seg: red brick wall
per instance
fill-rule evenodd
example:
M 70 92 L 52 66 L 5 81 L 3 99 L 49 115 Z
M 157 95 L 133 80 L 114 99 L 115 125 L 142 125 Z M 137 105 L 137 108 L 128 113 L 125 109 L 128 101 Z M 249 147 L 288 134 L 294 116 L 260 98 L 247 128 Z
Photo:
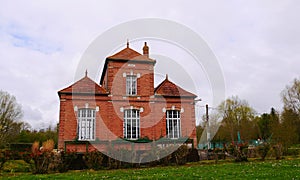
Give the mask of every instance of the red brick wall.
M 153 64 L 149 63 L 134 63 L 136 64 L 120 62 L 113 61 L 109 61 L 107 67 L 107 82 L 104 83 L 107 85 L 107 89 L 112 95 L 117 96 L 121 96 L 126 95 L 126 79 L 127 78 L 123 77 L 123 73 L 130 74 L 132 71 L 134 75 L 140 74 L 140 78 L 137 79 L 137 88 L 138 90 L 137 95 L 140 96 L 144 96 L 148 97 L 154 94 L 154 81 Z M 106 76 L 105 75 L 104 80 L 105 81 L 106 80 Z
M 128 108 L 132 106 L 135 108 L 143 108 L 143 112 L 140 113 L 140 132 L 141 138 L 147 137 L 152 140 L 157 140 L 162 136 L 166 136 L 166 116 L 162 108 L 171 109 L 173 105 L 174 107 L 179 110 L 183 107 L 184 111 L 181 115 L 181 133 L 183 137 L 187 136 L 194 140 L 194 145 L 196 145 L 196 137 L 195 112 L 192 98 L 185 99 L 175 98 L 154 97 L 154 81 L 153 64 L 142 63 L 138 63 L 133 66 L 128 63 L 109 61 L 106 75 L 104 79 L 105 85 L 110 93 L 110 95 L 83 95 L 60 94 L 59 140 L 58 144 L 59 148 L 64 148 L 65 141 L 75 141 L 77 134 L 77 112 L 73 111 L 76 105 L 78 109 L 86 107 L 85 106 L 88 102 L 89 107 L 94 109 L 98 106 L 99 110 L 96 114 L 96 137 L 100 140 L 113 140 L 123 137 L 123 112 L 120 111 L 121 108 Z M 138 91 L 137 96 L 129 97 L 126 96 L 126 79 L 123 75 L 123 73 L 130 74 L 131 70 L 135 74 L 139 73 L 140 77 L 137 82 L 138 83 L 137 87 Z M 85 146 L 73 145 L 71 144 L 66 147 L 73 149 L 76 147 L 78 151 L 85 151 Z
M 143 108 L 143 112 L 140 113 L 140 132 L 141 138 L 148 137 L 149 139 L 156 140 L 162 136 L 166 136 L 166 113 L 161 109 L 165 108 L 170 110 L 173 105 L 177 110 L 183 108 L 184 112 L 181 115 L 181 133 L 183 137 L 191 137 L 196 145 L 195 117 L 193 105 L 189 102 L 178 102 L 166 100 L 159 98 L 154 98 L 150 100 L 152 102 L 141 100 L 132 101 L 120 100 L 111 102 L 110 98 L 106 97 L 89 97 L 85 96 L 81 97 L 73 97 L 73 101 L 71 95 L 61 97 L 60 106 L 59 142 L 59 148 L 64 148 L 64 141 L 71 141 L 76 139 L 77 133 L 77 122 L 76 113 L 74 110 L 74 105 L 79 109 L 84 108 L 86 103 L 88 103 L 90 108 L 96 109 L 98 105 L 99 110 L 96 114 L 96 137 L 100 140 L 114 140 L 119 137 L 123 138 L 123 112 L 119 111 L 121 107 L 126 108 L 132 106 L 135 108 Z

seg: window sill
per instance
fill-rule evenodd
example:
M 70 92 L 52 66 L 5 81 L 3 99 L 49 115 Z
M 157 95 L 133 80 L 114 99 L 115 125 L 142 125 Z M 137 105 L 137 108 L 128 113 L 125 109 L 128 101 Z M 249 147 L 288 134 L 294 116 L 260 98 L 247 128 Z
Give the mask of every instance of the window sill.
M 123 96 L 123 99 L 130 98 L 135 98 L 140 99 L 140 96 L 138 95 L 127 95 Z
M 95 139 L 78 139 L 78 141 L 95 141 Z
M 126 140 L 138 140 L 138 138 L 123 138 Z
M 181 138 L 181 137 L 174 138 L 166 137 L 169 139 L 173 140 L 177 140 Z

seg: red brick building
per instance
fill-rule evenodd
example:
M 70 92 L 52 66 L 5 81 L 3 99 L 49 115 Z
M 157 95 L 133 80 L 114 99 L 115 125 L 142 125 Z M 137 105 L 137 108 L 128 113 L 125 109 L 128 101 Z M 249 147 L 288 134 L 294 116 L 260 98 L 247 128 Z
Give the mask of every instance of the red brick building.
M 108 144 L 114 142 L 130 141 L 141 146 L 140 142 L 144 142 L 143 148 L 146 148 L 147 142 L 159 141 L 164 142 L 172 142 L 180 139 L 191 144 L 196 144 L 195 112 L 194 103 L 195 95 L 179 87 L 169 80 L 167 74 L 165 79 L 156 87 L 154 87 L 154 67 L 157 61 L 149 57 L 149 48 L 146 42 L 143 48 L 143 55 L 130 48 L 127 42 L 127 47 L 119 52 L 106 58 L 102 73 L 101 79 L 99 84 L 90 79 L 86 73 L 84 77 L 70 86 L 58 92 L 60 103 L 59 131 L 58 148 L 76 150 L 81 152 L 98 148 L 105 150 L 104 144 Z

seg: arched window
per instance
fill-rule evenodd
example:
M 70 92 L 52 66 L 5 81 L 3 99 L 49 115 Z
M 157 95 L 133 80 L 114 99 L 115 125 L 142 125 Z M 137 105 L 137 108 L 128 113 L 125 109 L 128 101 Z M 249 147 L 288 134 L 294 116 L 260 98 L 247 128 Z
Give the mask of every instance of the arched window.
M 124 110 L 124 138 L 129 139 L 138 139 L 140 136 L 140 111 L 136 109 L 127 109 L 129 110 Z
M 93 109 L 88 108 L 78 109 L 78 116 L 77 114 L 78 120 L 78 140 L 95 140 L 95 110 Z
M 167 137 L 172 139 L 176 139 L 180 137 L 181 137 L 181 130 L 180 115 L 180 111 L 178 110 L 167 110 L 166 113 L 166 121 Z

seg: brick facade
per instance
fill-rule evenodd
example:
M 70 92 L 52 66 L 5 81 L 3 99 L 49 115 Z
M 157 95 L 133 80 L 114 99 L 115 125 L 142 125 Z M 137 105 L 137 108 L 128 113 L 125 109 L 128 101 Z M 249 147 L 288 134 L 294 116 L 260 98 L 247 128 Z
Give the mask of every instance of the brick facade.
M 128 43 L 126 48 L 115 54 L 106 58 L 100 82 L 99 84 L 90 79 L 87 75 L 72 85 L 58 92 L 60 101 L 59 131 L 58 148 L 61 149 L 67 148 L 68 149 L 80 151 L 92 150 L 96 147 L 101 149 L 101 143 L 109 143 L 118 139 L 124 139 L 124 111 L 128 109 L 136 109 L 140 112 L 139 123 L 139 139 L 147 139 L 150 141 L 156 141 L 166 136 L 167 130 L 166 111 L 171 110 L 178 110 L 180 113 L 180 133 L 181 137 L 189 138 L 192 143 L 196 144 L 195 112 L 194 105 L 194 100 L 197 96 L 186 91 L 167 79 L 168 77 L 154 89 L 154 68 L 156 60 L 149 58 L 149 48 L 145 42 L 143 49 L 143 55 L 130 48 Z M 79 109 L 87 108 L 95 110 L 95 139 L 87 141 L 82 141 L 78 140 L 78 131 L 79 127 L 77 114 Z M 133 95 L 126 95 L 126 77 L 130 75 L 137 78 L 137 92 Z M 137 143 L 142 148 L 147 148 L 147 144 L 142 145 Z

